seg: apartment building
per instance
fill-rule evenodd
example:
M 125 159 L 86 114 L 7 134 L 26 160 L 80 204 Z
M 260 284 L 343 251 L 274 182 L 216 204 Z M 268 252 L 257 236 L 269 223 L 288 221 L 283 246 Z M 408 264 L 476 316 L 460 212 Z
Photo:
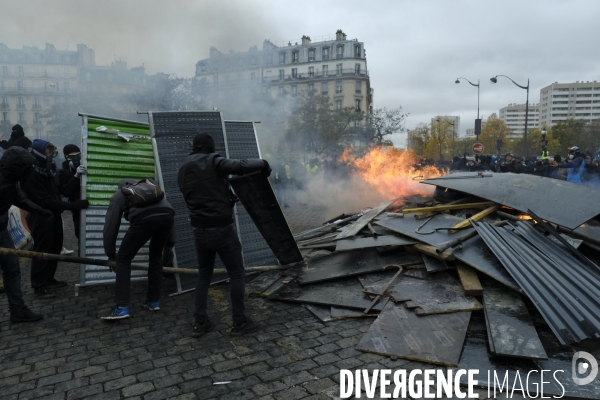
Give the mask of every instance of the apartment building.
M 600 118 L 600 84 L 596 81 L 576 82 L 572 83 L 560 83 L 556 82 L 541 89 L 540 92 L 540 125 L 549 128 L 558 122 L 571 118 L 578 119 L 583 119 L 590 122 Z
M 501 108 L 499 112 L 498 118 L 506 123 L 511 130 L 510 138 L 512 139 L 522 137 L 525 129 L 525 123 L 526 107 L 528 110 L 527 126 L 528 130 L 540 127 L 540 121 L 539 112 L 540 108 L 539 104 L 529 104 L 528 108 L 525 104 L 511 103 L 505 107 Z

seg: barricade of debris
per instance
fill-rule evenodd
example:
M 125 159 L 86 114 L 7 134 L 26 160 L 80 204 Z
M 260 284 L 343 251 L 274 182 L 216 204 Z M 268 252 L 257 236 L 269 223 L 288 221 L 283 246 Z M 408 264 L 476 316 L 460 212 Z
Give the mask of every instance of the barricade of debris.
M 303 304 L 323 322 L 347 318 L 377 317 L 357 346 L 356 350 L 462 369 L 480 369 L 480 377 L 492 371 L 503 378 L 508 371 L 509 381 L 532 370 L 563 370 L 564 377 L 570 376 L 572 358 L 575 351 L 600 349 L 600 192 L 580 185 L 530 175 L 466 173 L 422 181 L 436 187 L 431 198 L 416 196 L 390 200 L 356 214 L 342 214 L 319 227 L 294 235 L 306 263 L 283 271 L 264 272 L 246 286 L 248 294 Z M 562 380 L 566 397 L 600 398 L 600 381 L 581 386 Z M 563 390 L 557 383 L 544 386 L 544 394 L 560 396 Z M 495 386 L 491 378 L 479 382 L 482 387 Z

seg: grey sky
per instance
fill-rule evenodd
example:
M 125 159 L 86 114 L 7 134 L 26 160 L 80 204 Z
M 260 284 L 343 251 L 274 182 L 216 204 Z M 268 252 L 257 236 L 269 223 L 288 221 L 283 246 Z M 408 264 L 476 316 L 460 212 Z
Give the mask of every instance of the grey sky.
M 461 115 L 461 132 L 471 127 L 476 116 L 477 90 L 466 83 L 453 84 L 458 76 L 481 81 L 481 113 L 485 118 L 509 103 L 525 103 L 526 93 L 504 78 L 494 85 L 489 82 L 490 77 L 499 74 L 507 75 L 523 86 L 531 79 L 530 104 L 539 102 L 539 88 L 556 81 L 560 82 L 600 80 L 600 54 L 597 49 L 600 36 L 600 2 L 596 1 L 425 1 L 297 1 L 253 0 L 233 1 L 77 0 L 32 0 L 24 1 L 0 0 L 0 41 L 13 48 L 28 44 L 43 47 L 46 41 L 61 49 L 74 49 L 78 42 L 94 48 L 98 64 L 108 64 L 116 58 L 126 59 L 130 67 L 145 64 L 148 73 L 164 72 L 193 77 L 195 61 L 208 57 L 209 46 L 214 45 L 222 51 L 244 51 L 268 38 L 275 43 L 299 40 L 302 35 L 309 35 L 314 40 L 323 35 L 332 35 L 339 27 L 351 38 L 356 38 L 365 43 L 369 72 L 375 92 L 375 107 L 403 107 L 410 114 L 406 126 L 412 128 L 438 114 Z

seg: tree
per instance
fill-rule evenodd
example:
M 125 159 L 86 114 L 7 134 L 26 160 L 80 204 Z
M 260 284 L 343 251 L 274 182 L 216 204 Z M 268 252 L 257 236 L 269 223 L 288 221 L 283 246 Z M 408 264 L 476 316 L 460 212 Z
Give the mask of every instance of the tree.
M 452 146 L 455 142 L 457 135 L 456 130 L 454 127 L 451 119 L 447 117 L 440 117 L 436 122 L 431 124 L 430 134 L 428 142 L 425 149 L 425 152 L 428 157 L 443 159 L 441 158 L 451 159 L 453 151 Z
M 576 145 L 583 149 L 585 145 L 581 140 L 585 137 L 586 129 L 586 121 L 570 118 L 566 120 L 557 122 L 550 130 L 553 137 L 557 139 L 560 145 L 560 149 L 565 153 L 567 148 Z
M 540 129 L 535 128 L 533 129 L 528 129 L 527 144 L 527 153 L 532 156 L 537 156 L 541 154 L 542 148 L 540 142 L 542 139 L 542 134 Z M 560 144 L 558 140 L 552 136 L 552 132 L 547 132 L 546 138 L 549 155 L 553 155 L 560 151 Z M 510 145 L 510 149 L 515 152 L 521 152 L 523 149 L 523 138 L 518 138 L 513 140 Z
M 472 155 L 473 153 L 472 149 L 474 144 L 477 143 L 477 139 L 474 135 L 473 137 L 467 137 L 460 139 L 459 138 L 456 142 L 456 148 L 457 156 L 460 151 L 461 155 L 468 154 Z M 484 148 L 484 153 L 488 152 L 486 148 Z
M 430 130 L 429 125 L 423 124 L 419 124 L 415 129 L 409 130 L 408 135 L 408 140 L 407 147 L 412 150 L 416 154 L 421 156 L 425 156 L 425 152 L 428 142 L 430 138 Z
M 372 131 L 372 136 L 375 144 L 392 146 L 394 144 L 386 137 L 396 133 L 401 133 L 405 131 L 404 125 L 404 121 L 409 114 L 407 113 L 403 113 L 402 106 L 394 109 L 389 109 L 385 108 L 374 109 L 370 121 L 370 128 Z
M 495 113 L 492 113 L 482 128 L 481 134 L 479 136 L 479 142 L 484 145 L 484 151 L 489 154 L 495 153 L 497 148 L 497 141 L 502 140 L 504 148 L 507 148 L 509 135 L 510 135 L 511 131 L 504 121 L 500 120 Z

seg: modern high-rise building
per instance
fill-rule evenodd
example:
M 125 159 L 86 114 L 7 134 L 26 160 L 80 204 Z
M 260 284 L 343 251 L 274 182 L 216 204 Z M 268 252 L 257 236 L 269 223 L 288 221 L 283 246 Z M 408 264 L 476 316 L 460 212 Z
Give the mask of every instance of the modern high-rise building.
M 310 93 L 329 97 L 334 107 L 338 109 L 349 107 L 368 113 L 372 112 L 373 95 L 368 72 L 364 43 L 355 39 L 349 40 L 343 31 L 338 30 L 334 37 L 314 43 L 308 36 L 303 36 L 301 41 L 279 46 L 266 39 L 260 50 L 255 46 L 244 52 L 223 53 L 213 47 L 210 50 L 210 57 L 197 62 L 195 77 L 204 93 L 209 93 L 213 96 L 220 97 L 229 90 L 238 90 L 242 87 L 257 89 L 269 94 L 275 99 L 294 97 L 302 93 Z
M 513 103 L 500 109 L 498 118 L 506 123 L 511 130 L 510 138 L 512 139 L 522 137 L 525 129 L 526 104 L 517 104 Z M 527 124 L 528 130 L 540 127 L 539 114 L 539 104 L 529 104 L 528 109 L 528 115 Z
M 571 118 L 576 119 L 583 119 L 587 121 L 591 121 L 600 118 L 600 83 L 593 81 L 581 82 L 577 81 L 573 83 L 560 83 L 556 82 L 540 90 L 540 125 L 549 128 L 558 122 Z

